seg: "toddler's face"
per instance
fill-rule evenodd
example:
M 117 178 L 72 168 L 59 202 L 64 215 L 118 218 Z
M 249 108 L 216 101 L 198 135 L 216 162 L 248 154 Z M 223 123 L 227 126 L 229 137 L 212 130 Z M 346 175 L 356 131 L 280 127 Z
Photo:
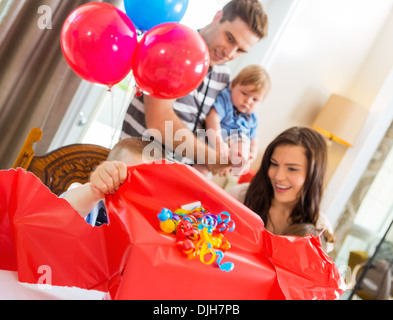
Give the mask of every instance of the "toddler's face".
M 245 85 L 237 84 L 231 88 L 231 94 L 232 102 L 235 108 L 240 112 L 247 113 L 251 113 L 255 112 L 257 107 L 262 103 L 266 96 L 266 94 L 264 90 L 257 92 L 254 91 L 255 89 L 254 85 Z

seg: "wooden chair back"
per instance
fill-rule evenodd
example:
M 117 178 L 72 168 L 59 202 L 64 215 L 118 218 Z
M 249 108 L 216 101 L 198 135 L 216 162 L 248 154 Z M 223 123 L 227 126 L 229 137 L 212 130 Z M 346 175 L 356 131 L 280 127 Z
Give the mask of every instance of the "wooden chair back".
M 98 145 L 88 144 L 74 144 L 61 147 L 41 156 L 35 156 L 33 149 L 33 144 L 41 139 L 42 135 L 42 131 L 38 128 L 33 128 L 30 132 L 13 166 L 15 169 L 19 167 L 31 172 L 37 176 L 54 194 L 59 195 L 66 191 L 73 182 L 85 183 L 89 181 L 90 174 L 101 162 L 105 161 L 109 153 L 109 149 Z

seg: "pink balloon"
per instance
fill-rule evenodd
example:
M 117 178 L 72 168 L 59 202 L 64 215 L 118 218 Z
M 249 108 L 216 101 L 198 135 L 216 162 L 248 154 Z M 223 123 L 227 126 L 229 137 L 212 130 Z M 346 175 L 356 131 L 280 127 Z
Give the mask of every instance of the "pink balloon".
M 175 99 L 187 95 L 198 87 L 202 82 L 207 73 L 210 63 L 209 51 L 205 42 L 199 33 L 190 28 L 178 23 L 163 23 L 149 30 L 140 41 L 137 46 L 134 57 L 133 70 L 136 83 L 141 90 L 156 98 L 167 99 Z
M 67 18 L 63 26 L 61 34 L 61 47 L 66 60 L 72 69 L 81 77 L 90 82 L 112 86 L 124 79 L 132 69 L 132 64 L 134 53 L 137 43 L 137 35 L 136 30 L 132 22 L 127 15 L 112 5 L 107 3 L 92 2 L 81 6 L 74 10 Z

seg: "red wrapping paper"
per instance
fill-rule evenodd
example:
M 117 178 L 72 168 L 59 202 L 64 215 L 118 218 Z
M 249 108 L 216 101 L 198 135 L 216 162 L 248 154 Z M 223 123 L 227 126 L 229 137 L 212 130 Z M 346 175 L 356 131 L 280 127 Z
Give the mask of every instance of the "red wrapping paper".
M 39 267 L 43 265 L 50 266 L 53 276 L 52 285 L 100 290 L 108 293 L 108 299 L 158 299 L 162 300 L 177 299 L 193 300 L 214 299 L 338 299 L 345 290 L 344 282 L 332 260 L 324 253 L 318 239 L 311 236 L 303 238 L 275 236 L 265 230 L 262 220 L 254 213 L 190 167 L 177 164 L 164 163 L 160 164 L 147 164 L 129 168 L 129 178 L 115 194 L 107 196 L 106 202 L 110 222 L 108 226 L 91 228 L 67 202 L 53 194 L 32 174 L 20 169 L 0 172 L 0 269 L 17 270 L 21 282 L 36 283 L 40 280 Z M 160 229 L 157 215 L 164 207 L 172 210 L 199 200 L 205 208 L 216 214 L 227 210 L 236 224 L 235 231 L 224 234 L 232 246 L 225 254 L 222 262 L 232 262 L 235 266 L 232 272 L 222 272 L 216 264 L 205 265 L 198 259 L 188 259 L 179 249 L 175 236 L 163 233 Z
M 0 269 L 18 271 L 19 281 L 26 283 L 39 283 L 41 266 L 50 266 L 52 273 L 51 285 L 93 289 L 106 292 L 109 287 L 109 282 L 115 282 L 121 271 L 121 262 L 126 247 L 130 245 L 127 233 L 116 230 L 116 226 L 99 228 L 93 228 L 63 199 L 58 198 L 31 173 L 19 169 L 0 172 Z

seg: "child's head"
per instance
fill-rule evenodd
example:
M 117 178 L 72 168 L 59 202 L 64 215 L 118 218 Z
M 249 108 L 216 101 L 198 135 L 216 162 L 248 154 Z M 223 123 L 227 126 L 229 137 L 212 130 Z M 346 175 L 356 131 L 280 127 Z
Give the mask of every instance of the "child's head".
M 289 235 L 293 236 L 304 237 L 309 235 L 313 235 L 315 237 L 319 236 L 321 230 L 318 230 L 315 225 L 314 225 L 310 223 L 297 223 L 291 225 L 285 230 L 284 235 Z
M 314 225 L 310 223 L 297 223 L 293 224 L 287 228 L 283 235 L 303 237 L 310 235 L 315 237 L 319 237 L 321 242 L 322 248 L 327 252 L 331 250 L 331 247 L 335 241 L 335 237 L 326 229 L 319 229 Z
M 110 161 L 115 161 L 113 160 L 124 162 L 128 166 L 133 166 L 162 159 L 164 155 L 162 148 L 162 146 L 158 146 L 155 141 L 143 141 L 141 137 L 130 137 L 119 141 L 111 150 L 108 156 L 107 160 Z
M 263 102 L 270 90 L 271 84 L 270 77 L 264 68 L 258 65 L 249 65 L 240 71 L 238 75 L 233 80 L 231 86 L 231 91 L 232 103 L 237 110 L 244 113 L 254 113 L 258 105 L 259 105 Z

